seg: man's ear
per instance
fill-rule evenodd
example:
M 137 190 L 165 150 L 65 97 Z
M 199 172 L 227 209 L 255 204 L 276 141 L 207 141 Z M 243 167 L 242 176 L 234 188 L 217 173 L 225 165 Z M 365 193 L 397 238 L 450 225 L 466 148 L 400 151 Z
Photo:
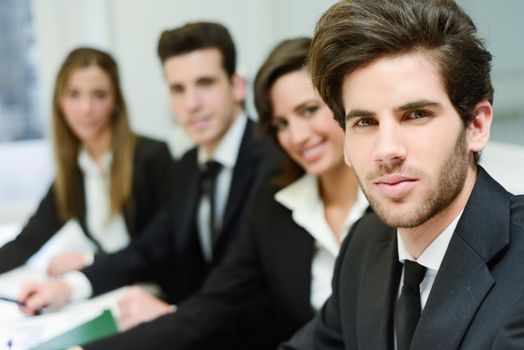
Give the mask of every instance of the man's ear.
M 467 141 L 469 150 L 473 152 L 480 152 L 486 145 L 490 137 L 490 132 L 493 116 L 493 109 L 491 103 L 487 101 L 480 101 L 475 107 L 473 111 L 474 118 L 471 122 L 467 129 Z
M 231 81 L 233 89 L 233 96 L 236 102 L 239 103 L 243 103 L 246 97 L 247 92 L 246 81 L 244 78 L 237 73 L 234 73 L 232 77 L 231 76 Z

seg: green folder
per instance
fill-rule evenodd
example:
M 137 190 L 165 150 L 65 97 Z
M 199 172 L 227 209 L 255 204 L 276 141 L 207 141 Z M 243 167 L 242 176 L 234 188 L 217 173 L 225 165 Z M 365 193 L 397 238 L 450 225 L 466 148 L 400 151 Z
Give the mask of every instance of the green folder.
M 85 344 L 97 339 L 117 333 L 117 326 L 110 310 L 104 310 L 101 315 L 87 322 L 44 343 L 32 348 L 32 350 L 57 350 L 66 349 L 72 346 Z

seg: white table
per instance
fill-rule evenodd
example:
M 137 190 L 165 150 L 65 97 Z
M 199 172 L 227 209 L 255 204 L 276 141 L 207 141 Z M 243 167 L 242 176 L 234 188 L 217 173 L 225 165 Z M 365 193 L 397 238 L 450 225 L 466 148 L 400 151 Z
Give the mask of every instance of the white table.
M 127 286 L 92 299 L 71 304 L 59 310 L 45 313 L 39 316 L 26 316 L 20 312 L 16 304 L 0 300 L 0 350 L 8 349 L 7 344 L 10 339 L 13 343 L 11 350 L 25 349 L 50 339 L 86 322 L 100 315 L 103 310 L 108 309 L 112 310 L 113 314 L 117 316 L 117 301 L 124 294 Z M 42 272 L 26 267 L 22 267 L 0 276 L 0 296 L 16 297 L 22 284 L 28 280 L 37 281 L 46 279 Z

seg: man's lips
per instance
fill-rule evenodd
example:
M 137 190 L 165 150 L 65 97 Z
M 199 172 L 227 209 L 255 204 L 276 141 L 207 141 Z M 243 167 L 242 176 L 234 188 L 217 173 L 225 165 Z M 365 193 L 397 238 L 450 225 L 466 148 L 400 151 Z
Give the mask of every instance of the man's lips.
M 207 117 L 204 117 L 200 118 L 196 118 L 189 121 L 187 125 L 191 128 L 198 129 L 206 128 L 210 122 L 211 118 Z
M 388 198 L 395 199 L 399 199 L 404 197 L 414 188 L 416 183 L 419 180 L 416 178 L 407 176 L 399 174 L 387 174 L 374 179 L 373 183 L 382 195 Z

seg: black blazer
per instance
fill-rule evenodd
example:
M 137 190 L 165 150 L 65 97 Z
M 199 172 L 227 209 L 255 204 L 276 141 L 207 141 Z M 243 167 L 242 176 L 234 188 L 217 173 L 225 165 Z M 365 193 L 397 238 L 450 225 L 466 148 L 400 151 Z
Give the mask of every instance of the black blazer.
M 310 303 L 311 267 L 314 250 L 314 240 L 311 235 L 293 221 L 290 210 L 273 199 L 276 188 L 265 184 L 257 193 L 249 221 L 249 228 L 232 245 L 224 262 L 211 272 L 202 289 L 178 307 L 176 312 L 141 325 L 119 335 L 85 346 L 85 350 L 102 349 L 188 349 L 250 349 L 274 349 L 281 342 L 287 339 L 315 314 Z
M 254 122 L 248 121 L 234 170 L 222 228 L 213 246 L 213 262 L 207 263 L 203 258 L 196 227 L 199 196 L 199 170 L 197 162 L 197 150 L 193 149 L 187 152 L 176 165 L 176 178 L 174 194 L 170 203 L 151 224 L 140 238 L 131 243 L 127 248 L 117 253 L 108 255 L 83 271 L 90 281 L 95 295 L 108 291 L 121 286 L 141 281 L 152 280 L 161 286 L 167 301 L 177 304 L 195 292 L 201 285 L 209 270 L 221 261 L 229 244 L 243 228 L 247 221 L 247 213 L 252 201 L 255 186 L 274 172 L 280 162 L 278 151 L 266 140 L 255 140 Z
M 126 226 L 131 238 L 135 238 L 153 218 L 157 211 L 167 203 L 173 191 L 174 161 L 165 143 L 141 136 L 138 136 L 134 154 L 132 196 L 123 210 L 123 214 Z M 38 208 L 17 237 L 0 248 L 0 274 L 23 264 L 45 244 L 65 223 L 59 216 L 52 183 L 47 193 L 40 203 Z M 75 203 L 79 209 L 80 216 L 76 218 L 87 237 L 103 252 L 99 244 L 93 238 L 87 227 L 86 218 L 86 202 L 83 172 L 77 167 L 75 181 L 76 196 Z
M 452 237 L 413 337 L 412 349 L 436 350 L 445 349 L 489 349 L 502 325 L 510 316 L 517 301 L 524 293 L 524 204 L 524 196 L 514 196 L 508 192 L 479 167 L 478 176 L 475 186 Z M 310 326 L 282 349 L 393 349 L 393 309 L 400 281 L 401 267 L 398 258 L 395 229 L 386 226 L 380 222 L 375 214 L 369 214 L 359 221 L 344 244 L 337 263 L 333 281 L 333 294 Z

